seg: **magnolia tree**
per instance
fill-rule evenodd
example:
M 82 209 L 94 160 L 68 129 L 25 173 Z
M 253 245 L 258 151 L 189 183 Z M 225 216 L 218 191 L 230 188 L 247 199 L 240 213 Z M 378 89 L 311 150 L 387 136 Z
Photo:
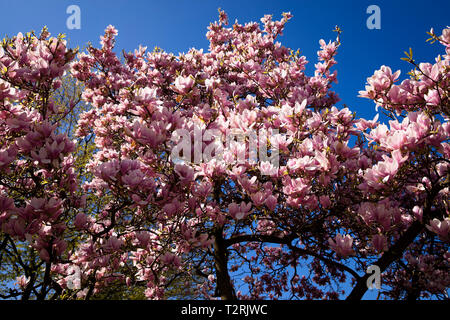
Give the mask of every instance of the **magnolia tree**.
M 450 239 L 449 197 L 450 137 L 450 29 L 445 29 L 440 37 L 431 31 L 431 40 L 441 42 L 446 52 L 433 63 L 416 63 L 411 54 L 405 59 L 415 66 L 408 79 L 399 82 L 399 73 L 383 65 L 371 78 L 361 96 L 373 100 L 389 119 L 389 124 L 359 118 L 347 108 L 337 108 L 338 96 L 330 89 L 336 80 L 335 59 L 340 41 L 321 42 L 314 75 L 305 75 L 306 59 L 275 41 L 292 15 L 286 13 L 279 22 L 265 15 L 259 23 L 237 24 L 229 28 L 226 14 L 220 10 L 219 21 L 210 25 L 207 37 L 211 43 L 208 52 L 193 49 L 177 56 L 157 49 L 149 53 L 144 46 L 120 57 L 113 51 L 117 29 L 107 26 L 99 48 L 90 45 L 83 54 L 67 48 L 63 37 L 51 38 L 46 29 L 38 36 L 31 33 L 4 40 L 0 49 L 0 256 L 3 298 L 42 299 L 97 298 L 114 285 L 141 289 L 147 299 L 167 299 L 176 284 L 184 290 L 179 293 L 202 299 L 361 299 L 368 289 L 368 267 L 381 271 L 380 296 L 390 299 L 445 298 L 450 284 L 448 243 Z M 84 92 L 57 100 L 64 77 Z M 79 117 L 72 136 L 71 131 L 74 115 Z M 88 107 L 73 112 L 81 103 Z

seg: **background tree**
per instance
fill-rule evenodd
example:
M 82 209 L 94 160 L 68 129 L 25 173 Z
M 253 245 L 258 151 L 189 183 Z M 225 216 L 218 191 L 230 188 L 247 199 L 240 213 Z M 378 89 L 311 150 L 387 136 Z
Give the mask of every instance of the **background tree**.
M 62 288 L 50 278 L 51 284 L 47 289 L 42 289 L 47 268 L 39 252 L 33 244 L 31 231 L 33 224 L 42 224 L 40 228 L 46 228 L 47 233 L 52 233 L 47 221 L 37 220 L 23 224 L 21 209 L 14 209 L 8 213 L 2 211 L 2 218 L 9 221 L 1 226 L 0 275 L 1 283 L 0 294 L 2 298 L 71 298 L 70 292 L 66 292 L 62 295 Z M 53 87 L 35 88 L 36 92 L 43 91 L 43 95 L 48 96 L 48 101 L 42 102 L 39 95 L 29 96 L 26 102 L 20 92 L 27 94 L 26 85 L 19 84 L 23 91 L 10 89 L 14 83 L 7 73 L 14 67 L 6 67 L 14 63 L 8 62 L 3 70 L 2 87 L 2 108 L 2 123 L 4 132 L 14 132 L 16 121 L 10 110 L 25 111 L 44 110 L 43 102 L 53 109 L 46 116 L 47 121 L 53 125 L 51 135 L 66 135 L 70 139 L 75 139 L 74 135 L 80 114 L 89 110 L 90 106 L 82 101 L 81 96 L 84 87 L 66 70 L 64 74 L 47 81 L 53 81 Z M 2 179 L 2 209 L 11 210 L 12 198 L 15 205 L 31 200 L 34 195 L 45 194 L 45 185 L 51 182 L 47 179 L 37 185 L 28 193 L 22 179 L 26 179 L 13 167 L 15 171 L 5 169 Z M 11 39 L 5 38 L 2 43 L 3 55 L 6 50 L 13 59 L 27 60 L 39 46 L 47 46 L 54 41 L 60 41 L 60 45 L 67 45 L 62 34 L 56 39 L 50 37 L 45 27 L 38 38 L 33 31 L 24 37 L 20 35 Z M 79 182 L 90 180 L 92 174 L 85 168 L 96 149 L 92 134 L 77 140 L 73 154 L 73 172 Z M 125 284 L 118 282 L 114 285 L 108 285 L 97 298 L 136 299 L 144 297 L 142 286 L 129 289 Z M 69 227 L 63 237 L 66 244 L 65 255 L 69 255 L 83 242 L 83 235 Z M 78 188 L 75 194 L 90 214 L 95 215 L 96 206 L 103 200 Z M 75 208 L 68 208 L 58 219 L 62 225 L 71 226 L 77 212 Z M 26 135 L 22 132 L 10 137 L 6 135 L 1 143 L 8 144 L 8 139 Z M 48 262 L 54 267 L 56 262 L 68 262 L 63 256 Z M 25 43 L 31 54 L 20 50 L 20 45 Z M 25 155 L 15 154 L 19 160 L 27 160 Z M 11 148 L 2 156 L 8 156 L 14 148 L 13 142 Z M 61 198 L 67 197 L 66 191 L 61 189 Z M 24 176 L 35 175 L 31 168 Z M 25 234 L 25 239 L 15 233 Z M 28 195 L 22 198 L 18 192 Z M 40 230 L 39 236 L 46 237 Z M 23 162 L 18 161 L 17 164 L 23 166 Z M 21 140 L 14 142 L 19 146 Z M 35 168 L 38 175 L 42 172 Z M 175 289 L 173 295 L 179 294 Z M 19 45 L 19 52 L 15 51 Z M 14 288 L 14 284 L 20 288 Z M 40 181 L 35 177 L 35 181 Z
M 11 270 L 18 276 L 17 281 L 21 290 L 2 288 L 2 297 L 10 297 L 21 296 L 24 300 L 32 297 L 44 299 L 52 290 L 57 296 L 62 290 L 51 275 L 53 265 L 62 258 L 62 254 L 68 249 L 67 235 L 67 224 L 76 211 L 82 205 L 83 199 L 77 194 L 78 184 L 74 169 L 74 160 L 72 155 L 75 150 L 75 144 L 68 138 L 67 133 L 60 133 L 56 130 L 58 123 L 71 109 L 59 107 L 52 96 L 61 86 L 61 78 L 75 55 L 74 51 L 66 48 L 66 43 L 62 36 L 55 38 L 44 28 L 38 37 L 33 32 L 25 35 L 20 33 L 11 39 L 5 38 L 0 49 L 0 59 L 1 73 L 0 79 L 1 91 L 0 98 L 1 174 L 0 178 L 1 268 L 3 279 L 8 280 Z

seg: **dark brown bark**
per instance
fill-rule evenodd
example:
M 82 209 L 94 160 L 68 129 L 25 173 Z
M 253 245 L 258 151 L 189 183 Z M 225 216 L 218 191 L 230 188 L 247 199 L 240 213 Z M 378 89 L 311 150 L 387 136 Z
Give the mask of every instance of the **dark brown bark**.
M 43 283 L 41 289 L 41 291 L 38 297 L 36 298 L 39 300 L 45 300 L 48 292 L 47 288 L 48 288 L 51 282 L 50 272 L 51 270 L 51 262 L 47 262 L 46 265 L 45 270 Z
M 213 246 L 214 250 L 215 268 L 216 270 L 217 296 L 220 296 L 222 300 L 236 300 L 236 296 L 235 291 L 228 272 L 228 254 L 226 245 L 223 236 L 223 228 L 218 228 L 215 233 L 215 238 Z

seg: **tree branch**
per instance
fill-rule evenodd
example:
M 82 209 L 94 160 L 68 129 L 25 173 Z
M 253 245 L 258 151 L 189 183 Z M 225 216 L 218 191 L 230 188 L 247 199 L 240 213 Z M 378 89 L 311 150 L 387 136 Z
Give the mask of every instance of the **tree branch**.
M 221 297 L 223 301 L 224 300 L 236 300 L 236 296 L 235 291 L 230 278 L 228 271 L 228 256 L 227 247 L 225 242 L 223 238 L 223 228 L 217 228 L 214 235 L 215 236 L 213 245 L 214 249 L 215 267 L 216 271 L 217 283 L 217 295 Z
M 412 224 L 400 237 L 395 244 L 388 249 L 374 264 L 380 268 L 380 272 L 384 272 L 393 262 L 401 258 L 406 249 L 423 230 L 426 223 L 434 217 L 431 209 L 434 198 L 436 197 L 443 186 L 439 185 L 435 185 L 429 192 L 424 206 L 423 222 L 416 220 Z M 367 284 L 367 280 L 370 276 L 370 274 L 366 274 L 358 280 L 357 283 L 347 298 L 347 300 L 360 300 L 368 289 Z
M 268 235 L 244 235 L 233 237 L 229 239 L 225 240 L 227 246 L 242 242 L 264 242 L 269 243 L 284 244 L 288 246 L 291 250 L 304 255 L 308 255 L 316 258 L 324 262 L 325 264 L 332 265 L 341 270 L 349 273 L 357 280 L 361 278 L 356 271 L 345 265 L 322 256 L 314 252 L 304 249 L 296 247 L 292 245 L 292 241 L 298 237 L 294 234 L 292 234 L 282 238 L 274 236 Z

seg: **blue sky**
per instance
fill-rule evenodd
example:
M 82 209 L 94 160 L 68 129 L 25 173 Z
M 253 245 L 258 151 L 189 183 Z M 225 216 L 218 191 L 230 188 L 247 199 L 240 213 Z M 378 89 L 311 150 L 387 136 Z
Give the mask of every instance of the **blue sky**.
M 273 14 L 276 19 L 280 18 L 282 12 L 289 11 L 295 16 L 286 27 L 284 36 L 280 38 L 282 44 L 295 50 L 300 49 L 310 62 L 309 67 L 310 75 L 313 65 L 317 60 L 318 40 L 322 38 L 327 41 L 335 38 L 334 26 L 338 25 L 343 29 L 342 44 L 337 57 L 338 83 L 335 88 L 342 100 L 338 105 L 346 104 L 360 116 L 371 118 L 375 115 L 374 106 L 370 101 L 357 97 L 358 91 L 363 89 L 367 78 L 383 64 L 402 71 L 403 77 L 410 69 L 409 65 L 400 59 L 404 51 L 411 47 L 418 61 L 430 61 L 443 51 L 441 46 L 426 43 L 426 32 L 433 26 L 438 33 L 446 26 L 450 24 L 450 2 L 442 0 L 416 1 L 385 1 L 379 0 L 337 1 L 323 0 L 319 1 L 301 0 L 280 1 L 210 0 L 135 1 L 75 0 L 66 1 L 60 0 L 20 1 L 0 0 L 0 11 L 2 15 L 0 22 L 0 36 L 14 35 L 21 31 L 40 30 L 45 24 L 53 34 L 66 33 L 71 45 L 82 47 L 89 41 L 98 46 L 99 37 L 107 25 L 112 24 L 119 30 L 117 49 L 133 50 L 141 44 L 151 49 L 156 46 L 173 53 L 186 52 L 191 47 L 208 49 L 208 43 L 205 36 L 209 23 L 217 19 L 217 10 L 219 6 L 227 12 L 230 22 L 237 20 L 242 23 L 259 20 L 264 14 Z M 66 12 L 66 8 L 73 3 L 81 8 L 81 30 L 68 30 L 65 22 L 69 16 Z M 369 5 L 378 5 L 381 10 L 381 30 L 369 30 L 366 26 L 366 22 L 370 15 L 365 12 Z
M 342 42 L 337 59 L 338 81 L 335 90 L 342 99 L 338 106 L 347 105 L 360 116 L 372 119 L 375 114 L 375 108 L 371 101 L 357 97 L 358 91 L 364 89 L 366 78 L 382 65 L 389 65 L 394 70 L 402 70 L 402 79 L 410 69 L 409 65 L 400 59 L 411 46 L 417 61 L 432 61 L 436 55 L 444 53 L 441 45 L 431 45 L 425 42 L 427 38 L 426 31 L 433 27 L 439 35 L 441 30 L 450 23 L 450 1 L 438 0 L 420 1 L 414 0 L 406 1 L 362 0 L 354 1 L 306 0 L 288 1 L 262 0 L 256 1 L 234 0 L 221 1 L 215 0 L 130 1 L 94 0 L 72 1 L 58 0 L 22 1 L 0 0 L 0 37 L 13 36 L 19 32 L 38 31 L 46 24 L 52 34 L 65 33 L 72 47 L 78 46 L 83 47 L 89 41 L 98 46 L 100 36 L 107 25 L 112 24 L 119 30 L 116 49 L 130 51 L 142 44 L 152 50 L 155 45 L 172 53 L 187 52 L 191 47 L 208 49 L 208 42 L 205 36 L 209 23 L 218 19 L 217 9 L 220 7 L 226 11 L 231 24 L 236 19 L 240 22 L 258 21 L 265 14 L 273 14 L 276 19 L 280 18 L 282 12 L 290 11 L 294 16 L 285 29 L 285 34 L 279 40 L 284 45 L 294 50 L 300 49 L 310 63 L 308 70 L 311 76 L 313 66 L 317 59 L 318 41 L 322 38 L 327 41 L 335 38 L 336 34 L 332 30 L 338 24 L 343 31 Z M 68 5 L 78 5 L 81 10 L 81 30 L 68 30 L 65 22 L 69 16 L 66 12 Z M 366 26 L 366 20 L 371 16 L 365 12 L 369 5 L 378 5 L 381 10 L 381 30 L 369 30 Z M 368 293 L 365 298 L 373 297 L 374 293 Z

